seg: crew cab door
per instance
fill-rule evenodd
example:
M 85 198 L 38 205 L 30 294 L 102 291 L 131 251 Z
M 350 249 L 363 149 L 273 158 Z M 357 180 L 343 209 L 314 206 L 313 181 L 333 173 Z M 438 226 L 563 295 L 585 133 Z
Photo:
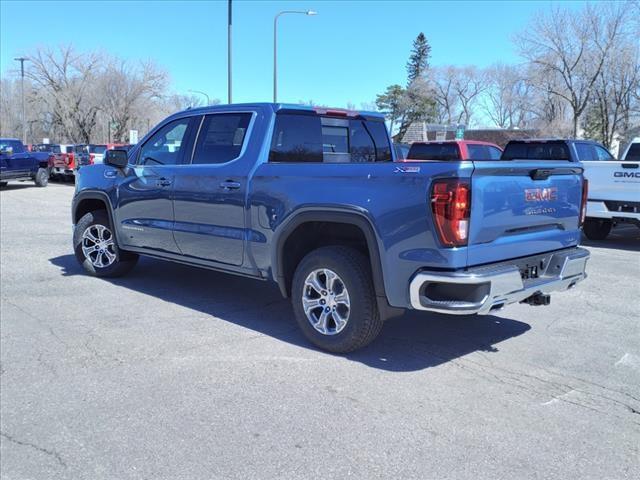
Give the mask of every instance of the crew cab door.
M 133 247 L 172 253 L 179 253 L 173 234 L 174 215 L 172 200 L 172 194 L 175 176 L 187 151 L 191 152 L 189 145 L 189 137 L 194 121 L 193 116 L 168 122 L 157 131 L 138 149 L 133 161 L 134 165 L 128 169 L 118 188 L 118 201 L 116 215 L 119 231 L 119 237 L 124 245 Z
M 575 162 L 548 160 L 475 161 L 471 189 L 471 213 L 469 229 L 468 262 L 470 266 L 527 256 L 577 245 L 580 237 L 579 222 L 583 183 L 581 166 Z
M 230 111 L 204 115 L 199 118 L 193 152 L 176 174 L 174 192 L 174 206 L 175 216 L 174 237 L 183 255 L 198 259 L 236 266 L 243 265 L 245 234 L 245 201 L 250 171 L 255 165 L 259 152 L 260 142 L 249 143 L 249 138 L 257 113 L 252 111 Z

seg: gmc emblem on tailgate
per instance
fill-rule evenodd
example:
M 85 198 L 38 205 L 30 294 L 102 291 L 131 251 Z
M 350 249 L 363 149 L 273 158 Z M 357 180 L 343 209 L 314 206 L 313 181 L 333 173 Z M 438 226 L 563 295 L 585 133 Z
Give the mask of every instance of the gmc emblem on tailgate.
M 557 189 L 555 186 L 550 188 L 545 188 L 525 189 L 525 201 L 529 202 L 546 201 L 552 201 L 557 199 Z

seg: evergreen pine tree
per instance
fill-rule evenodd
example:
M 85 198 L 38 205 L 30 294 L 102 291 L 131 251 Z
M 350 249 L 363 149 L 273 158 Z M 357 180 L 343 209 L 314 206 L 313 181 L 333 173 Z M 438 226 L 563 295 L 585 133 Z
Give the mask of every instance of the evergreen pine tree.
M 409 60 L 407 64 L 408 84 L 409 85 L 418 78 L 420 78 L 427 69 L 429 65 L 429 61 L 431 53 L 431 47 L 422 31 L 416 38 L 413 43 L 413 46 Z

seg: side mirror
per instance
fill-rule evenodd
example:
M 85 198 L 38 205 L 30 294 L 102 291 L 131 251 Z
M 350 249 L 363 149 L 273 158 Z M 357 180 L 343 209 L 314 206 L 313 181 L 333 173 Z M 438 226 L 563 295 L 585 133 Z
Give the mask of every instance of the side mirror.
M 118 168 L 125 168 L 128 164 L 128 154 L 127 150 L 117 149 L 107 150 L 104 159 L 104 163 Z

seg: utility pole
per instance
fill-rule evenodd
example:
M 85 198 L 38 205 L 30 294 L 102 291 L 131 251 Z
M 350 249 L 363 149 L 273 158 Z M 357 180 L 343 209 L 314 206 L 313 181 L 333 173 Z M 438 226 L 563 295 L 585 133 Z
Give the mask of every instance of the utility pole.
M 15 61 L 19 61 L 21 65 L 21 92 L 22 114 L 22 133 L 23 133 L 22 137 L 23 144 L 26 144 L 26 125 L 25 104 L 25 100 L 24 77 L 24 62 L 29 60 L 24 57 L 13 58 Z
M 232 102 L 232 0 L 228 0 L 228 103 L 231 104 Z

